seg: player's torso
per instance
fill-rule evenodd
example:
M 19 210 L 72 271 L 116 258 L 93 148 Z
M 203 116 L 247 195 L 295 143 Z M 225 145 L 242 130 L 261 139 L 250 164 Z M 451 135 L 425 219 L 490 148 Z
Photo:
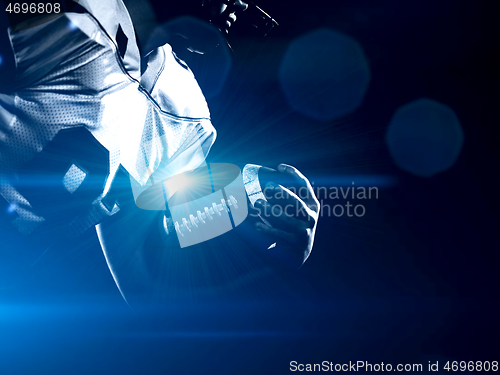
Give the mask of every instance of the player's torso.
M 176 60 L 168 46 L 161 48 L 156 80 L 148 91 L 140 85 L 140 57 L 130 19 L 122 1 L 79 1 L 81 8 L 38 26 L 15 32 L 9 29 L 9 37 L 16 63 L 13 84 L 3 89 L 0 95 L 0 192 L 7 203 L 7 209 L 16 214 L 18 223 L 28 222 L 30 227 L 20 230 L 29 233 L 35 224 L 42 221 L 49 211 L 57 210 L 66 195 L 74 201 L 74 206 L 89 202 L 77 196 L 86 192 L 78 190 L 91 188 L 93 197 L 98 197 L 109 186 L 110 177 L 121 163 L 132 177 L 142 185 L 160 165 L 179 153 L 201 135 L 212 143 L 215 132 L 209 121 L 209 112 L 202 94 L 191 72 Z M 42 199 L 42 191 L 48 194 Z

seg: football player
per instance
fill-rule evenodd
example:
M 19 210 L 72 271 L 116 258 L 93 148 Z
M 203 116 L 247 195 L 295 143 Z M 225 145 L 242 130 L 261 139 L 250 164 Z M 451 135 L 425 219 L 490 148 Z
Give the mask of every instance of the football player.
M 27 269 L 49 249 L 64 249 L 96 231 L 110 269 L 124 297 L 148 294 L 164 295 L 163 286 L 181 275 L 176 272 L 184 267 L 187 273 L 201 261 L 197 256 L 217 258 L 216 252 L 175 251 L 179 246 L 164 224 L 165 212 L 140 210 L 135 204 L 131 185 L 144 186 L 156 178 L 158 171 L 170 167 L 176 174 L 191 170 L 202 164 L 216 138 L 206 101 L 189 67 L 165 44 L 143 57 L 140 53 L 132 20 L 122 0 L 81 0 L 77 3 L 66 1 L 64 11 L 20 19 L 2 13 L 0 55 L 0 183 L 2 251 L 2 278 L 7 283 Z M 275 204 L 284 205 L 292 203 L 303 208 L 307 221 L 284 213 L 271 217 L 267 224 L 256 223 L 250 236 L 268 235 L 300 266 L 308 257 L 312 248 L 319 208 L 318 202 L 307 179 L 295 168 L 284 164 L 279 166 L 280 173 L 289 175 L 309 191 L 308 199 L 301 199 L 282 186 L 274 186 L 281 191 L 282 202 L 272 200 L 259 202 L 261 208 Z M 210 2 L 211 16 L 217 13 L 220 29 L 226 32 L 236 18 L 236 9 L 245 10 L 247 5 L 239 0 L 228 4 L 222 1 Z M 245 253 L 230 262 L 245 264 Z

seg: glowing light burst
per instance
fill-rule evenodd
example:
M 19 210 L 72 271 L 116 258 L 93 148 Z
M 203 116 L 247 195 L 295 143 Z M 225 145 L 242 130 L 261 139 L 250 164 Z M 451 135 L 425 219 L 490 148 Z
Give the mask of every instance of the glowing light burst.
M 182 191 L 189 187 L 192 189 L 196 189 L 197 183 L 196 178 L 190 177 L 185 173 L 179 174 L 176 178 L 173 188 L 177 191 Z

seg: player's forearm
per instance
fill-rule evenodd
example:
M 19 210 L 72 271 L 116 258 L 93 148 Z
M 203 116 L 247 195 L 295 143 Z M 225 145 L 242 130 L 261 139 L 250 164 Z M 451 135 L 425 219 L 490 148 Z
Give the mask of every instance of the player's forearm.
M 124 298 L 128 301 L 140 299 L 154 299 L 154 290 L 157 283 L 156 276 L 150 267 L 153 255 L 148 240 L 156 229 L 159 213 L 161 212 L 141 210 L 132 204 L 124 204 L 118 213 L 97 226 L 97 231 L 103 252 L 114 279 Z

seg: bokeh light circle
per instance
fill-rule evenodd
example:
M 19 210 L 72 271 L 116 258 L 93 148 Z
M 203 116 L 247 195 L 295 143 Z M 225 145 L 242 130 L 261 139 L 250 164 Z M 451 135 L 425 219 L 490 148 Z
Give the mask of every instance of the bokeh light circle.
M 322 121 L 328 121 L 345 115 L 356 109 L 361 103 L 368 87 L 370 79 L 370 72 L 367 60 L 359 43 L 349 37 L 329 29 L 318 29 L 296 39 L 289 46 L 282 60 L 279 72 L 279 78 L 282 89 L 290 106 L 296 111 L 314 119 Z
M 206 98 L 210 98 L 218 95 L 225 83 L 232 65 L 232 56 L 226 41 L 217 28 L 206 22 L 196 18 L 188 16 L 183 16 L 163 24 L 154 29 L 145 47 L 146 52 L 151 50 L 167 43 L 171 45 L 173 50 L 179 58 L 186 62 L 189 67 L 193 72 Z
M 446 170 L 454 164 L 462 148 L 464 137 L 461 125 L 455 113 L 450 107 L 430 99 L 420 99 L 403 106 L 397 110 L 390 123 L 386 136 L 387 145 L 394 161 L 401 169 L 422 177 L 429 177 Z

